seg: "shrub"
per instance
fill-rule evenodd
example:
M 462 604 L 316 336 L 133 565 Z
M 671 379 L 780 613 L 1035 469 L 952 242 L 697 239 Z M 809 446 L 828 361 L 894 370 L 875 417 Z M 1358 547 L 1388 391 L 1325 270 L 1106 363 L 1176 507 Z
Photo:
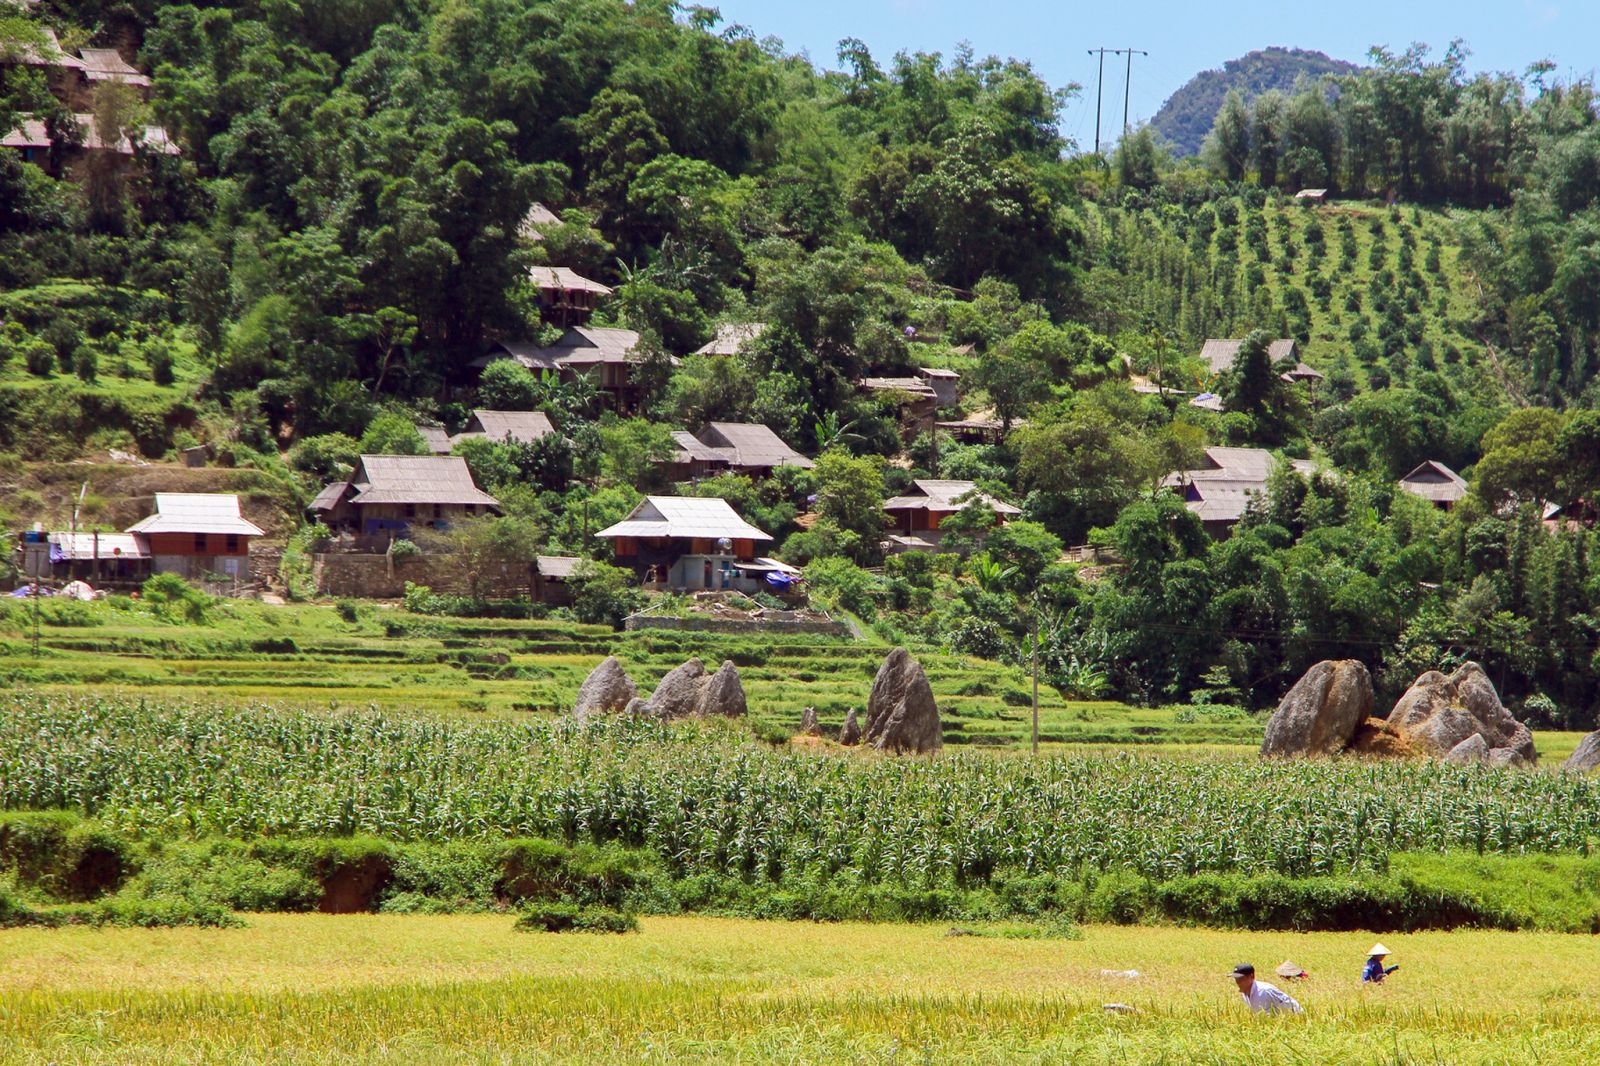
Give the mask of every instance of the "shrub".
M 50 376 L 55 367 L 56 359 L 54 349 L 45 341 L 33 341 L 24 347 L 24 362 L 29 372 L 35 376 L 44 377 Z
M 360 622 L 360 612 L 359 605 L 352 600 L 342 599 L 336 605 L 337 613 L 344 622 L 354 624 Z
M 86 344 L 78 346 L 73 357 L 73 368 L 77 376 L 86 383 L 94 383 L 97 379 L 99 363 L 98 353 L 95 347 L 91 345 Z
M 120 886 L 129 871 L 130 863 L 126 841 L 98 825 L 65 811 L 12 812 L 0 817 L 0 867 L 14 874 L 17 879 L 56 899 L 88 901 Z
M 619 628 L 626 617 L 639 609 L 644 600 L 644 594 L 636 584 L 632 571 L 593 560 L 584 560 L 575 567 L 567 582 L 572 599 L 572 612 L 579 622 L 591 624 L 606 624 Z
M 805 576 L 812 594 L 825 602 L 858 615 L 869 621 L 875 616 L 874 594 L 878 584 L 873 576 L 847 559 L 837 556 L 814 560 L 806 567 Z
M 588 932 L 625 933 L 638 931 L 638 921 L 634 915 L 599 907 L 588 907 L 562 903 L 549 903 L 526 909 L 521 913 L 514 926 L 517 931 L 530 932 Z
M 174 382 L 174 359 L 169 349 L 160 345 L 151 345 L 147 347 L 145 357 L 149 367 L 152 382 L 159 386 L 171 386 Z
M 142 596 L 145 603 L 158 618 L 173 623 L 206 624 L 209 608 L 215 603 L 214 598 L 191 585 L 178 575 L 168 573 L 151 576 L 142 587 Z
M 1116 924 L 1135 924 L 1143 917 L 1150 904 L 1151 887 L 1148 881 L 1131 871 L 1113 870 L 1100 876 L 1093 885 L 1087 901 L 1087 913 L 1091 920 Z

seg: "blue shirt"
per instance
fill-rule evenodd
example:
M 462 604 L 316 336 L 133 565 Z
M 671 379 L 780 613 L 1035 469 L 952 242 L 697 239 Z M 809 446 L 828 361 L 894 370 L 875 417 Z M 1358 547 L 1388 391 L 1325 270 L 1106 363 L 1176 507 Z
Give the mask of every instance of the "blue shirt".
M 1391 972 L 1392 968 L 1386 969 L 1379 957 L 1375 956 L 1367 958 L 1362 977 L 1363 982 L 1381 982 L 1386 975 Z

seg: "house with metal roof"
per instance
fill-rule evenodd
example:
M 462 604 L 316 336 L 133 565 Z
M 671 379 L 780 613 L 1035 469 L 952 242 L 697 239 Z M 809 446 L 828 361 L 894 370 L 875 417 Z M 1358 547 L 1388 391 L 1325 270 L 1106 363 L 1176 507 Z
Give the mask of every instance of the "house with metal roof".
M 755 591 L 761 588 L 766 574 L 774 572 L 799 573 L 787 564 L 757 555 L 758 545 L 771 543 L 773 537 L 744 521 L 724 499 L 649 495 L 622 521 L 596 533 L 596 538 L 611 541 L 617 565 L 631 567 L 647 584 L 682 591 L 719 590 Z
M 791 466 L 808 469 L 814 466 L 812 461 L 788 445 L 766 425 L 712 421 L 695 434 L 678 431 L 671 434 L 678 448 L 666 463 L 668 477 L 674 481 L 691 480 L 731 472 L 760 478 L 770 476 L 778 466 Z
M 128 533 L 82 532 L 45 532 L 38 530 L 22 535 L 22 572 L 26 577 L 49 578 L 59 581 L 84 580 L 97 589 L 103 585 L 131 585 L 140 583 L 151 574 L 152 562 L 147 541 L 138 535 Z
M 939 550 L 944 534 L 941 526 L 945 520 L 971 506 L 983 503 L 993 510 L 1000 525 L 1021 514 L 1020 508 L 979 491 L 973 481 L 955 480 L 917 479 L 903 494 L 886 500 L 883 506 L 891 530 L 887 547 L 892 551 L 919 550 Z
M 1468 483 L 1444 463 L 1428 460 L 1420 464 L 1397 482 L 1400 488 L 1429 502 L 1439 509 L 1448 511 L 1468 494 Z
M 613 408 L 625 414 L 636 411 L 643 396 L 643 389 L 632 380 L 632 367 L 644 359 L 637 350 L 640 338 L 636 331 L 609 327 L 574 326 L 568 329 L 554 345 L 542 347 L 527 342 L 507 341 L 496 344 L 489 353 L 473 362 L 474 367 L 481 369 L 498 359 L 509 358 L 535 372 L 555 372 L 564 380 L 571 380 L 578 374 L 586 375 L 594 386 Z
M 329 528 L 370 537 L 384 535 L 405 537 L 414 526 L 445 530 L 453 521 L 498 513 L 500 502 L 477 487 L 465 460 L 458 456 L 418 456 L 362 455 L 348 481 L 329 483 L 318 495 L 309 509 Z
M 1251 498 L 1265 495 L 1268 480 L 1280 459 L 1265 449 L 1225 447 L 1208 447 L 1204 449 L 1205 464 L 1195 469 L 1175 472 L 1164 478 L 1162 484 L 1179 492 L 1188 508 L 1199 516 L 1206 531 L 1216 538 L 1226 537 L 1248 508 Z M 1315 464 L 1305 460 L 1290 460 L 1292 468 L 1305 476 L 1315 472 Z
M 566 266 L 535 265 L 529 269 L 529 276 L 539 292 L 541 315 L 546 321 L 562 326 L 580 325 L 587 322 L 594 312 L 598 299 L 612 295 L 613 291 L 610 287 L 581 275 Z
M 1285 338 L 1272 340 L 1268 347 L 1268 356 L 1273 366 L 1292 359 L 1295 363 L 1294 369 L 1280 373 L 1280 377 L 1287 382 L 1315 382 L 1323 380 L 1324 376 L 1300 360 L 1296 340 Z M 1211 339 L 1205 341 L 1199 357 L 1205 363 L 1211 375 L 1220 375 L 1231 369 L 1236 361 L 1244 339 Z
M 718 326 L 714 338 L 691 354 L 697 355 L 716 356 L 733 356 L 739 354 L 745 345 L 757 339 L 766 329 L 766 324 L 758 322 L 724 324 Z
M 142 545 L 155 573 L 175 573 L 192 580 L 215 574 L 239 580 L 248 576 L 249 545 L 265 532 L 242 516 L 238 495 L 203 493 L 156 493 L 156 512 L 125 530 Z
M 864 377 L 857 384 L 859 389 L 877 396 L 886 397 L 894 403 L 903 432 L 913 433 L 931 431 L 939 403 L 938 394 L 930 384 L 920 377 Z
M 557 432 L 548 415 L 541 411 L 501 411 L 476 408 L 463 431 L 450 439 L 452 444 L 464 439 L 481 438 L 498 443 L 530 443 Z

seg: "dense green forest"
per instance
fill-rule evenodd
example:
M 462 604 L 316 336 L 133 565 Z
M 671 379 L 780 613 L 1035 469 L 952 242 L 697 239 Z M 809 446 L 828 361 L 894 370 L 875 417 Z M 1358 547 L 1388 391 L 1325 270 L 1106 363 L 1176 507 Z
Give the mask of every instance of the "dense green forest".
M 534 446 L 466 442 L 474 475 L 506 505 L 495 543 L 520 550 L 598 551 L 584 535 L 660 488 L 669 431 L 719 419 L 759 421 L 818 458 L 817 469 L 759 483 L 723 475 L 684 490 L 723 496 L 804 565 L 814 594 L 895 634 L 1019 660 L 1037 620 L 1049 680 L 1067 692 L 1230 706 L 1271 700 L 1316 658 L 1362 657 L 1394 691 L 1424 669 L 1475 657 L 1534 722 L 1594 722 L 1600 595 L 1585 519 L 1599 486 L 1600 130 L 1593 87 L 1534 68 L 1526 78 L 1466 74 L 1460 49 L 1376 51 L 1363 71 L 1223 103 L 1202 161 L 1174 162 L 1144 129 L 1106 161 L 1078 153 L 1056 125 L 1065 96 L 1020 62 L 970 54 L 875 56 L 848 39 L 825 70 L 709 10 L 652 0 L 281 0 L 193 5 L 48 1 L 0 20 L 0 59 L 48 25 L 65 45 L 119 46 L 155 78 L 149 105 L 108 92 L 95 101 L 97 123 L 164 126 L 183 150 L 56 180 L 12 151 L 0 154 L 0 472 L 116 447 L 156 458 L 201 442 L 223 463 L 256 468 L 306 498 L 363 452 L 420 450 L 416 419 L 459 427 L 473 406 L 541 408 L 563 432 Z M 639 330 L 647 405 L 638 419 L 601 412 L 592 391 L 502 367 L 479 382 L 470 365 L 494 340 L 551 340 L 526 269 L 539 261 L 569 266 L 617 288 L 595 321 Z M 1206 443 L 1270 448 L 1317 464 L 1309 478 L 1282 468 L 1230 538 L 1214 541 L 1160 479 L 1197 462 Z M 965 511 L 955 553 L 881 557 L 882 500 L 911 477 L 971 479 L 1024 514 L 995 530 L 980 507 Z M 901 434 L 892 405 L 854 388 L 862 374 L 900 375 L 919 365 L 963 372 L 962 413 L 1020 423 L 999 446 Z M 1218 383 L 1196 357 L 1206 336 L 1292 337 L 1326 379 L 1314 394 L 1284 382 L 1255 342 Z M 1429 458 L 1468 474 L 1473 493 L 1447 515 L 1396 489 L 1395 479 Z M 0 64 L 0 125 L 59 111 L 36 67 Z M 688 356 L 724 322 L 768 324 L 735 358 Z M 1121 561 L 1098 571 L 1062 561 L 1062 547 L 1095 541 Z M 1129 386 L 1219 391 L 1223 413 Z M 536 201 L 560 215 L 530 241 L 522 224 Z M 1337 203 L 1298 205 L 1290 194 L 1307 184 L 1334 189 Z M 33 521 L 26 496 L 10 493 L 0 519 Z M 1574 521 L 1542 523 L 1548 504 Z

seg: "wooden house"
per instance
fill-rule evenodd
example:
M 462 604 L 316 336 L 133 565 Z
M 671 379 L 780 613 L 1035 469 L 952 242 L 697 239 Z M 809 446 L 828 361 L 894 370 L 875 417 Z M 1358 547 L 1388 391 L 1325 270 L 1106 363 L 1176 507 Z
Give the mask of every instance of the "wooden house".
M 902 431 L 911 434 L 930 431 L 933 427 L 934 419 L 939 403 L 937 394 L 931 385 L 919 377 L 868 377 L 860 380 L 857 385 L 862 391 L 889 398 L 894 403 Z
M 1420 464 L 1399 481 L 1399 488 L 1430 502 L 1438 509 L 1448 511 L 1469 493 L 1467 482 L 1451 469 L 1440 462 L 1429 460 Z
M 1189 510 L 1199 515 L 1206 532 L 1220 539 L 1227 536 L 1246 511 L 1253 497 L 1264 496 L 1269 478 L 1279 460 L 1269 450 L 1252 448 L 1208 447 L 1204 449 L 1205 464 L 1198 468 L 1172 473 L 1162 483 L 1180 493 Z M 1315 471 L 1314 463 L 1304 460 L 1292 460 L 1291 465 L 1299 473 L 1309 475 Z
M 619 328 L 576 326 L 567 330 L 553 346 L 540 347 L 524 342 L 500 342 L 472 365 L 481 368 L 498 359 L 510 358 L 534 372 L 557 372 L 563 380 L 571 380 L 581 373 L 587 377 L 609 406 L 623 415 L 636 412 L 643 398 L 643 389 L 634 381 L 632 370 L 644 358 L 637 350 L 640 339 L 635 331 Z
M 156 513 L 126 529 L 142 543 L 154 573 L 175 573 L 191 580 L 214 574 L 238 580 L 248 577 L 249 544 L 264 534 L 263 530 L 242 517 L 238 495 L 232 494 L 180 493 L 156 493 Z
M 693 480 L 728 472 L 759 478 L 768 477 L 779 466 L 792 466 L 807 469 L 814 467 L 812 461 L 789 446 L 767 426 L 760 424 L 711 422 L 694 435 L 683 432 L 672 433 L 678 449 L 668 462 L 668 476 L 675 480 Z
M 1313 383 L 1323 380 L 1323 375 L 1300 360 L 1297 342 L 1291 338 L 1274 339 L 1269 343 L 1268 354 L 1271 365 L 1276 366 L 1286 361 L 1293 360 L 1295 364 L 1293 369 L 1282 372 L 1279 376 L 1286 382 L 1304 382 Z M 1233 368 L 1244 339 L 1221 339 L 1213 338 L 1205 341 L 1199 357 L 1206 365 L 1211 376 L 1218 376 Z
M 986 504 L 994 511 L 1000 525 L 1021 514 L 1020 508 L 978 491 L 972 481 L 918 479 L 904 493 L 885 501 L 883 508 L 887 515 L 890 531 L 889 550 L 938 550 L 944 535 L 941 525 L 951 516 L 978 503 Z
M 482 438 L 497 443 L 532 443 L 542 438 L 556 433 L 554 425 L 543 411 L 503 411 L 475 408 L 464 430 L 450 438 L 452 445 L 464 439 Z
M 743 521 L 726 501 L 719 498 L 648 496 L 622 521 L 595 534 L 597 538 L 611 541 L 616 564 L 631 567 L 646 584 L 682 591 L 719 590 L 755 591 L 763 587 L 765 575 L 772 572 L 799 573 L 791 566 L 757 555 L 758 546 L 772 542 L 771 536 Z
M 368 538 L 407 537 L 416 526 L 444 530 L 454 521 L 498 513 L 500 502 L 477 487 L 464 458 L 456 456 L 410 456 L 362 455 L 348 481 L 329 483 L 309 507 L 322 523 L 332 529 Z
M 540 295 L 541 318 L 560 326 L 572 326 L 586 324 L 594 312 L 598 298 L 612 295 L 613 290 L 609 287 L 585 277 L 564 266 L 540 266 L 530 268 L 529 274 Z
M 540 555 L 536 557 L 533 578 L 533 597 L 535 601 L 555 606 L 568 606 L 572 601 L 568 581 L 577 565 L 584 561 L 577 557 Z
M 93 532 L 41 532 L 24 533 L 22 547 L 22 574 L 30 578 L 46 578 L 57 581 L 83 580 L 96 588 L 106 585 L 137 585 L 152 573 L 152 562 L 146 541 L 136 534 Z

